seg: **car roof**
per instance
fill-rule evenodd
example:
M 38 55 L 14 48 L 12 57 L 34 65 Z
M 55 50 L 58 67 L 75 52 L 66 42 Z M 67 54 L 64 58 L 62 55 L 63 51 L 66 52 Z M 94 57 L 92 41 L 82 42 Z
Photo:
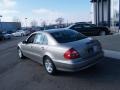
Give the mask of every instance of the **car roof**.
M 47 33 L 51 33 L 58 32 L 66 30 L 70 30 L 72 29 L 61 28 L 59 29 L 50 29 L 42 31 L 38 31 L 34 33 L 42 33 L 40 32 Z

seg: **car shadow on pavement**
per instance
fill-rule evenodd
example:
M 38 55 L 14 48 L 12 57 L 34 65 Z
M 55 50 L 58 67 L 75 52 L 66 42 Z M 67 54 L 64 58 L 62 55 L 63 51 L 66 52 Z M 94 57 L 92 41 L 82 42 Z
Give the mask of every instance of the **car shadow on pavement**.
M 101 67 L 100 69 L 99 64 L 98 64 L 96 65 L 95 65 L 86 69 L 75 72 L 69 72 L 59 71 L 57 72 L 57 76 L 75 76 L 84 75 L 82 74 L 87 75 L 88 75 L 88 74 L 93 76 L 94 74 L 102 72 L 101 71 Z
M 61 79 L 65 78 L 63 79 L 68 80 L 71 78 L 73 80 L 78 80 L 76 81 L 83 80 L 89 82 L 95 83 L 96 82 L 102 82 L 103 84 L 107 84 L 105 83 L 109 84 L 112 83 L 110 84 L 115 83 L 117 85 L 119 82 L 120 84 L 120 61 L 118 60 L 111 59 L 107 58 L 106 57 L 103 61 L 89 68 L 82 70 L 78 72 L 70 72 L 58 71 L 56 75 L 52 76 L 47 74 L 45 70 L 44 71 L 44 67 L 40 65 L 37 62 L 37 64 L 42 71 L 41 71 L 38 76 L 39 79 L 40 78 L 42 77 L 39 77 L 39 75 L 41 75 L 42 72 L 44 74 L 46 78 L 50 78 L 54 80 L 55 79 L 57 80 L 61 78 Z M 34 63 L 36 63 L 35 61 Z
M 120 81 L 120 61 L 118 60 L 115 61 L 115 60 L 109 58 L 105 58 L 103 61 L 97 64 L 96 65 L 86 69 L 82 70 L 78 72 L 67 72 L 59 71 L 57 75 L 59 77 L 63 76 L 66 77 L 72 77 L 81 78 L 85 78 L 89 80 L 90 79 L 94 79 L 94 80 L 98 79 L 105 80 L 115 80 L 113 81 L 118 80 Z

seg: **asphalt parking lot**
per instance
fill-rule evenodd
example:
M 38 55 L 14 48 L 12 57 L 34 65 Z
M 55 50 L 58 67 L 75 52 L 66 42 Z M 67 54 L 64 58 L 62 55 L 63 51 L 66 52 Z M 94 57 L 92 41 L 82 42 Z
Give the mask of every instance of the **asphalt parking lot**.
M 120 88 L 120 65 L 120 61 L 118 60 L 113 59 L 109 58 L 104 58 L 100 63 L 93 67 L 89 68 L 88 69 L 73 73 L 67 72 L 57 72 L 59 73 L 55 76 L 51 76 L 46 73 L 43 67 L 39 64 L 29 59 L 26 59 L 22 61 L 19 58 L 17 54 L 17 49 L 16 47 L 18 42 L 23 40 L 23 39 L 27 37 L 22 37 L 24 38 L 17 38 L 17 39 L 6 42 L 0 43 L 0 90 L 119 90 Z

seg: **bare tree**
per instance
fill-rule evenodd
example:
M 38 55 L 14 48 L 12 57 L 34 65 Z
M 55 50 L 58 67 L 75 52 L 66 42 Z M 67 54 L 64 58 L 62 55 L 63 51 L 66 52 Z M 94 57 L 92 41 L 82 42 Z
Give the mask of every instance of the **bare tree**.
M 31 22 L 31 26 L 34 27 L 36 27 L 38 24 L 36 20 L 32 20 Z
M 56 21 L 60 26 L 64 21 L 64 18 L 60 17 L 61 18 L 57 18 Z
M 58 23 L 58 28 L 62 27 L 62 23 L 64 22 L 64 18 L 60 17 L 56 19 L 57 25 Z
M 17 17 L 13 17 L 13 22 L 20 22 L 20 19 Z

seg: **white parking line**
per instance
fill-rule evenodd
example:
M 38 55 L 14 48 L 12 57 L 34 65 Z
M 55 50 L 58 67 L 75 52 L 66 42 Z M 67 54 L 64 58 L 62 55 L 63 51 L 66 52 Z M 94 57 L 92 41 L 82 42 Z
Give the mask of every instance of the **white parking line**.
M 120 60 L 120 52 L 116 51 L 108 50 L 104 50 L 104 53 L 105 57 L 113 58 L 116 59 Z

